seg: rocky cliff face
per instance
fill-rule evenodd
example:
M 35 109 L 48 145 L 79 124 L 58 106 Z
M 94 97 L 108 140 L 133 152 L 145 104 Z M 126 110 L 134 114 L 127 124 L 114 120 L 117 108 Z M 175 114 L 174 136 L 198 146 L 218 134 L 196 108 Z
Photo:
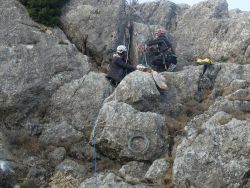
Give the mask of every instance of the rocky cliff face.
M 80 1 L 71 1 L 67 7 L 65 13 L 62 18 L 64 25 L 64 29 L 68 35 L 80 49 L 94 53 L 93 56 L 102 58 L 98 60 L 100 65 L 110 60 L 112 51 L 116 50 L 114 45 L 128 43 L 128 37 L 122 37 L 127 31 L 126 27 L 129 20 L 134 27 L 131 49 L 131 55 L 135 63 L 141 63 L 137 56 L 139 44 L 151 38 L 155 28 L 162 27 L 168 31 L 168 36 L 174 45 L 178 58 L 178 67 L 182 68 L 183 66 L 192 64 L 196 56 L 207 56 L 217 61 L 244 64 L 249 63 L 249 13 L 240 11 L 228 10 L 228 5 L 226 0 L 211 0 L 202 2 L 190 7 L 186 5 L 178 5 L 168 1 L 163 0 L 131 6 L 125 6 L 124 1 L 110 2 L 96 2 L 92 4 L 85 0 Z M 110 9 L 114 10 L 111 14 Z
M 0 39 L 1 43 L 0 50 L 1 51 L 0 78 L 1 83 L 0 98 L 1 103 L 0 112 L 1 122 L 13 124 L 17 124 L 38 112 L 35 116 L 41 117 L 49 103 L 49 99 L 56 90 L 65 83 L 81 77 L 89 71 L 90 67 L 88 63 L 88 57 L 83 55 L 77 51 L 76 47 L 72 43 L 68 41 L 66 37 L 60 29 L 48 29 L 32 21 L 29 17 L 24 7 L 16 1 L 13 0 L 9 1 L 1 1 Z
M 0 0 L 0 132 L 0 187 L 11 187 L 15 185 L 23 187 L 109 187 L 147 188 L 156 186 L 169 187 L 249 187 L 250 152 L 249 147 L 250 108 L 249 23 L 249 12 L 229 11 L 225 0 L 209 0 L 193 6 L 179 5 L 163 0 L 156 2 L 135 5 L 131 8 L 125 5 L 125 1 L 105 1 L 71 0 L 64 8 L 62 19 L 62 30 L 58 28 L 48 28 L 38 24 L 31 20 L 25 8 L 16 0 Z M 165 78 L 166 90 L 159 89 L 152 73 L 136 71 L 126 76 L 116 88 L 111 86 L 104 73 L 91 71 L 91 67 L 108 62 L 117 44 L 123 42 L 126 37 L 126 26 L 129 14 L 134 27 L 131 50 L 133 58 L 137 58 L 138 45 L 149 37 L 152 30 L 157 27 L 164 27 L 169 31 L 168 35 L 174 43 L 178 57 L 180 70 L 176 72 L 164 72 L 159 75 Z M 202 76 L 203 66 L 192 66 L 192 60 L 195 53 L 209 56 L 216 62 L 210 66 Z
M 194 6 L 188 10 L 186 12 L 178 23 L 177 29 L 174 33 L 174 35 L 178 41 L 176 50 L 179 57 L 185 59 L 184 62 L 188 60 L 192 61 L 194 54 L 198 56 L 207 56 L 212 58 L 217 61 L 226 62 L 230 62 L 234 63 L 245 64 L 249 62 L 249 23 L 249 13 L 239 12 L 236 16 L 232 16 L 232 12 L 228 11 L 227 1 L 217 0 L 215 1 L 206 1 L 198 4 Z
M 125 1 L 123 0 L 114 1 L 98 0 L 71 0 L 66 6 L 64 12 L 62 16 L 62 21 L 63 29 L 68 37 L 69 37 L 78 48 L 80 50 L 84 53 L 90 55 L 96 59 L 100 66 L 102 62 L 109 62 L 113 52 L 116 50 L 116 46 L 124 41 L 125 26 L 127 25 L 127 18 L 125 8 Z
M 217 61 L 245 64 L 249 62 L 249 12 L 233 11 L 229 11 L 227 1 L 225 0 L 210 0 L 199 3 L 190 8 L 188 6 L 178 5 L 162 0 L 161 1 L 144 4 L 135 7 L 136 10 L 135 15 L 140 15 L 145 20 L 137 19 L 134 21 L 145 25 L 144 28 L 148 23 L 151 28 L 150 32 L 153 32 L 155 27 L 162 27 L 166 29 L 174 46 L 178 57 L 179 67 L 191 64 L 197 56 L 202 57 L 209 57 Z M 139 33 L 145 40 L 151 37 L 146 29 L 142 30 L 136 28 L 135 32 Z M 132 44 L 135 46 L 139 44 L 140 40 Z M 135 38 L 140 38 L 135 36 Z

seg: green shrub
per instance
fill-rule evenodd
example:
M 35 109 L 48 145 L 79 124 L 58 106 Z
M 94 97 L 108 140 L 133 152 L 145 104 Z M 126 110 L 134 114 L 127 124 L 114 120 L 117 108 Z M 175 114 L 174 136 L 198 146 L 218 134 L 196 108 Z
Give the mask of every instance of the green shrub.
M 43 24 L 47 26 L 56 26 L 60 24 L 60 20 L 61 10 L 62 6 L 69 0 L 19 0 L 23 5 L 27 7 L 29 14 L 33 20 L 39 23 Z

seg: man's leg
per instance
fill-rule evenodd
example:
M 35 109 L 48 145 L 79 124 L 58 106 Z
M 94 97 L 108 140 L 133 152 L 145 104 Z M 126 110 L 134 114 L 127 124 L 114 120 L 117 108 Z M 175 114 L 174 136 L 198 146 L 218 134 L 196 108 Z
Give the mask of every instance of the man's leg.
M 151 64 L 158 69 L 164 69 L 163 60 L 162 56 L 154 56 L 156 57 L 152 58 Z
M 177 62 L 177 58 L 175 54 L 170 54 L 172 55 L 168 55 L 166 61 L 168 66 L 168 70 L 171 71 L 173 71 L 176 67 Z
M 109 80 L 110 84 L 114 87 L 118 87 L 116 86 L 120 83 L 114 80 L 114 79 L 110 77 L 105 77 Z

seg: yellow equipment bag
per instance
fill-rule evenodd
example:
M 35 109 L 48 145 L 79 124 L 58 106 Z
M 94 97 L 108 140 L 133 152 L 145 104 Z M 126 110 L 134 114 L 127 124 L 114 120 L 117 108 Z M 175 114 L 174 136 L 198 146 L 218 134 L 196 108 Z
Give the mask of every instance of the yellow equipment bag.
M 209 64 L 213 64 L 212 60 L 208 59 L 210 58 L 205 58 L 203 59 L 200 58 L 196 59 L 196 62 L 200 64 L 206 63 Z

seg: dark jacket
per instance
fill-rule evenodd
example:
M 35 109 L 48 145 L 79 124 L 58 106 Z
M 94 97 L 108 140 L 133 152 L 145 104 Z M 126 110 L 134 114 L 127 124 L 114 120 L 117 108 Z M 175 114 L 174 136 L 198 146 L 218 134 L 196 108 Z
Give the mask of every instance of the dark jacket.
M 158 45 L 158 49 L 160 53 L 164 53 L 168 54 L 166 53 L 174 54 L 174 51 L 171 44 L 168 40 L 166 36 L 165 35 L 161 35 L 155 39 L 151 40 L 146 43 L 148 46 L 157 45 Z
M 126 62 L 126 57 L 124 57 L 116 53 L 113 56 L 113 58 L 112 63 L 111 63 L 108 71 L 107 78 L 110 78 L 117 82 L 120 82 L 126 75 L 127 74 L 137 69 L 127 63 Z

